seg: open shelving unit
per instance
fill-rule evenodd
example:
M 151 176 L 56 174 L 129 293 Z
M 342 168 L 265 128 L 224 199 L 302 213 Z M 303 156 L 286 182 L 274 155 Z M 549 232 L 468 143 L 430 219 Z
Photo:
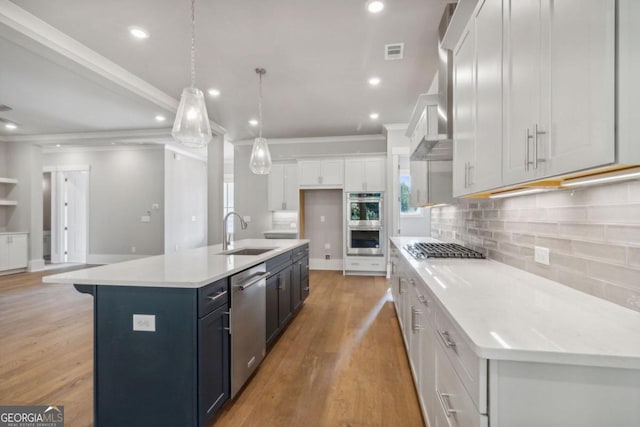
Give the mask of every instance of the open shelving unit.
M 0 177 L 0 184 L 15 185 L 18 183 L 18 179 L 4 177 Z M 19 203 L 16 202 L 18 201 L 5 199 L 0 196 L 0 206 L 15 206 Z

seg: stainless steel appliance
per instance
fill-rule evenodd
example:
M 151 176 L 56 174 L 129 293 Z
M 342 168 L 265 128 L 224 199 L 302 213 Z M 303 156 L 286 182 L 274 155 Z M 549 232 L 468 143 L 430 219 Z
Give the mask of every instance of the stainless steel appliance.
M 347 232 L 347 255 L 359 255 L 380 256 L 384 256 L 384 235 L 381 227 L 353 227 L 349 226 Z
M 263 359 L 265 353 L 266 331 L 266 279 L 269 274 L 266 269 L 264 262 L 231 277 L 231 312 L 230 316 L 231 342 L 231 399 L 235 396 Z
M 347 193 L 347 225 L 350 227 L 379 227 L 382 225 L 383 211 L 383 198 L 382 193 Z
M 481 253 L 457 244 L 447 243 L 438 243 L 416 242 L 418 243 L 409 244 L 404 247 L 415 259 L 440 258 L 467 258 L 482 259 L 486 257 Z

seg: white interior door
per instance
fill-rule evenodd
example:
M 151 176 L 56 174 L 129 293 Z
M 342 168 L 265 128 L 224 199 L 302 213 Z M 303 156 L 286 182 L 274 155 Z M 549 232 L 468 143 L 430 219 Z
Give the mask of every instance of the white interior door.
M 88 194 L 88 171 L 71 171 L 69 172 L 64 172 L 65 180 L 65 185 L 66 235 L 66 262 L 86 263 L 87 253 L 87 226 Z
M 88 248 L 88 209 L 89 175 L 88 167 L 77 167 L 82 170 L 52 170 L 51 190 L 51 263 L 58 263 L 71 262 L 78 263 L 86 263 Z

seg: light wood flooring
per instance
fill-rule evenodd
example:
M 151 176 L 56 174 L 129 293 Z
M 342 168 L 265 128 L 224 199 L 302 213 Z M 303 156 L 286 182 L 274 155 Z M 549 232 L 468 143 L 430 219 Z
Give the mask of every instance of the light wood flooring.
M 211 425 L 216 427 L 291 426 L 398 426 L 407 427 L 423 425 L 399 328 L 385 278 L 343 275 L 337 272 L 311 271 L 311 294 L 304 306 L 268 354 L 254 377 L 234 401 L 227 405 Z M 0 404 L 48 404 L 64 405 L 67 426 L 92 426 L 93 407 L 92 372 L 93 367 L 92 330 L 93 305 L 91 296 L 79 293 L 70 285 L 41 284 L 41 277 L 52 272 L 22 274 L 0 277 Z

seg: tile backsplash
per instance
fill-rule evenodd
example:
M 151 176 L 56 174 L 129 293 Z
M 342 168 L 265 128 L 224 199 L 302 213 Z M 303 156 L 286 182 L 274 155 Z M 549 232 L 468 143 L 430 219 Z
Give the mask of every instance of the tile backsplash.
M 640 312 L 640 180 L 573 190 L 566 190 L 502 199 L 465 199 L 454 205 L 431 208 L 432 236 L 446 241 L 459 243 L 483 252 L 490 258 L 556 281 L 563 284 Z M 534 245 L 550 249 L 550 265 L 539 264 L 534 261 Z
M 275 211 L 272 215 L 272 226 L 274 230 L 286 230 L 297 229 L 298 217 L 297 211 Z

